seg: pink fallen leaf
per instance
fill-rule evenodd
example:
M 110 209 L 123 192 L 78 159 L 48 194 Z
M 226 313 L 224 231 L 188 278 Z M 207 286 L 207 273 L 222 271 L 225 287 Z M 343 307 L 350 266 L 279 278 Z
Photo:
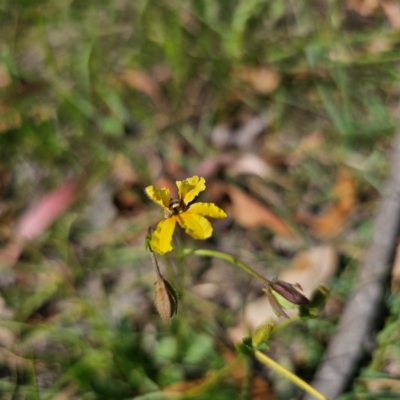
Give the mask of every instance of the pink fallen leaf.
M 0 261 L 9 264 L 15 263 L 25 246 L 26 242 L 34 239 L 47 229 L 55 220 L 69 208 L 76 199 L 78 190 L 78 182 L 67 182 L 60 187 L 45 195 L 38 201 L 28 208 L 25 212 L 19 219 L 15 227 L 15 237 L 5 248 L 0 251 Z
M 380 4 L 387 18 L 392 26 L 395 30 L 400 30 L 400 7 L 398 3 L 398 2 L 391 0 L 381 0 Z
M 45 230 L 75 201 L 77 192 L 77 182 L 68 182 L 55 190 L 47 194 L 34 204 L 22 215 L 17 224 L 15 230 L 16 234 L 28 240 L 32 240 Z

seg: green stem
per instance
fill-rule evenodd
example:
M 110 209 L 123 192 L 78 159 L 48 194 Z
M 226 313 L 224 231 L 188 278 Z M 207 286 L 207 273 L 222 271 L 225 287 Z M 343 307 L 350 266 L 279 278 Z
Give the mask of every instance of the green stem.
M 177 235 L 175 237 L 178 244 L 178 254 L 177 258 L 178 266 L 179 279 L 180 291 L 182 292 L 184 291 L 185 283 L 185 272 L 186 270 L 184 266 L 184 255 L 185 257 L 183 245 L 180 233 L 182 233 L 179 231 Z
M 250 267 L 233 256 L 226 253 L 205 249 L 184 249 L 183 252 L 185 255 L 189 255 L 206 256 L 219 258 L 230 262 L 236 265 L 244 270 L 259 280 L 268 287 L 272 282 L 262 276 Z
M 296 385 L 309 393 L 319 400 L 328 400 L 328 398 L 326 397 L 311 386 L 296 375 L 291 372 L 263 353 L 257 350 L 256 349 L 255 354 L 256 358 L 262 363 L 270 367 L 280 374 L 285 377 L 291 381 Z
M 154 253 L 154 252 L 149 253 L 151 254 L 152 263 L 155 270 L 157 276 L 157 280 L 162 280 L 162 275 L 160 271 L 157 259 Z

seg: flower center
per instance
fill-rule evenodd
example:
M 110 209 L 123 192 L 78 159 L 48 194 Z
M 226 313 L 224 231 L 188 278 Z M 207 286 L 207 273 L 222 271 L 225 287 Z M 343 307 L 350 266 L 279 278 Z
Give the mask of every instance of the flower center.
M 171 213 L 171 215 L 175 215 L 179 214 L 183 212 L 181 201 L 178 199 L 171 199 L 169 203 L 169 209 Z

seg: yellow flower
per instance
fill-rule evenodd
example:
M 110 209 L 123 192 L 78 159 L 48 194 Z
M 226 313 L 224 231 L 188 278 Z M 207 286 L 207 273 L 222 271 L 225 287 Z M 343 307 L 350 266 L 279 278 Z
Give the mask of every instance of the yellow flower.
M 162 207 L 165 212 L 165 217 L 158 225 L 150 240 L 151 250 L 163 255 L 173 249 L 171 243 L 174 230 L 177 222 L 191 236 L 196 239 L 204 240 L 211 237 L 213 230 L 209 221 L 203 217 L 221 218 L 225 218 L 227 214 L 213 203 L 197 203 L 188 205 L 201 191 L 205 190 L 205 178 L 194 176 L 181 181 L 177 181 L 178 193 L 178 199 L 171 199 L 170 192 L 167 188 L 156 188 L 152 185 L 147 187 L 145 191 L 148 197 Z

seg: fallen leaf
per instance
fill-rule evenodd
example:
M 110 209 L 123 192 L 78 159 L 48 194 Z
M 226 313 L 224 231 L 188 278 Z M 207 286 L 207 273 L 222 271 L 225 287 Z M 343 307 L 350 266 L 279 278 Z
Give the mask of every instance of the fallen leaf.
M 356 12 L 356 13 L 365 17 L 371 16 L 378 8 L 379 6 L 379 0 L 347 0 L 347 8 Z
M 165 102 L 163 98 L 162 94 L 157 84 L 150 76 L 147 72 L 141 70 L 133 69 L 126 69 L 120 76 L 121 80 L 130 88 L 136 90 L 145 94 L 151 99 L 152 99 L 155 104 L 159 105 L 163 105 Z
M 289 268 L 285 270 L 280 274 L 279 279 L 291 283 L 297 283 L 301 285 L 304 295 L 309 298 L 315 289 L 321 284 L 328 284 L 328 280 L 336 273 L 338 265 L 338 258 L 337 251 L 333 245 L 328 244 L 308 249 L 298 253 L 293 259 Z
M 400 30 L 400 8 L 399 3 L 392 0 L 381 0 L 380 3 L 383 10 L 387 18 L 394 29 L 399 30 Z
M 296 239 L 297 235 L 294 230 L 266 206 L 240 189 L 230 184 L 228 191 L 231 201 L 231 213 L 237 222 L 244 227 L 250 229 L 263 226 L 267 227 L 275 233 L 291 238 Z
M 358 380 L 362 381 L 365 384 L 368 391 L 373 392 L 395 392 L 400 391 L 400 380 L 398 379 L 392 379 L 384 378 L 372 379 L 362 378 Z
M 331 192 L 333 203 L 327 206 L 325 210 L 318 216 L 310 218 L 310 221 L 303 221 L 308 224 L 315 235 L 321 238 L 328 238 L 336 235 L 341 231 L 354 208 L 357 202 L 356 195 L 356 188 L 354 180 L 345 172 L 341 171 L 338 175 L 336 182 Z
M 232 158 L 232 162 L 228 165 L 227 170 L 228 174 L 234 176 L 248 174 L 255 175 L 265 179 L 265 178 L 269 178 L 273 175 L 273 171 L 271 167 L 263 160 L 258 156 L 252 153 L 246 153 L 234 158 Z
M 262 94 L 268 94 L 276 90 L 279 85 L 281 81 L 281 76 L 275 69 L 270 66 L 245 66 L 235 70 L 234 75 L 243 81 L 249 84 L 258 92 Z
M 55 221 L 76 199 L 78 186 L 76 182 L 67 182 L 55 190 L 47 194 L 34 204 L 22 215 L 17 224 L 15 230 L 16 234 L 27 240 L 32 240 L 49 227 L 51 223 Z
M 278 279 L 292 284 L 298 283 L 303 289 L 303 293 L 309 299 L 316 288 L 321 284 L 327 284 L 329 280 L 336 272 L 338 265 L 338 257 L 336 249 L 331 245 L 323 245 L 300 252 L 293 259 L 290 267 L 281 273 Z M 273 310 L 267 296 L 263 296 L 258 299 L 247 304 L 243 311 L 243 318 L 237 326 L 228 330 L 228 335 L 232 342 L 236 343 L 246 336 L 249 329 L 253 331 L 262 324 L 271 321 L 276 321 L 279 319 Z M 285 310 L 290 316 L 298 312 L 294 310 Z
M 253 400 L 275 400 L 276 398 L 273 393 L 269 384 L 265 379 L 258 375 L 254 375 L 252 378 L 251 383 L 251 388 L 250 399 Z
M 63 213 L 70 207 L 77 197 L 78 191 L 78 182 L 67 182 L 55 190 L 43 196 L 40 200 L 29 207 L 19 219 L 15 228 L 15 236 L 9 244 L 0 251 L 0 263 L 4 263 L 8 265 L 16 262 L 24 247 L 27 241 L 32 240 L 44 231 Z

